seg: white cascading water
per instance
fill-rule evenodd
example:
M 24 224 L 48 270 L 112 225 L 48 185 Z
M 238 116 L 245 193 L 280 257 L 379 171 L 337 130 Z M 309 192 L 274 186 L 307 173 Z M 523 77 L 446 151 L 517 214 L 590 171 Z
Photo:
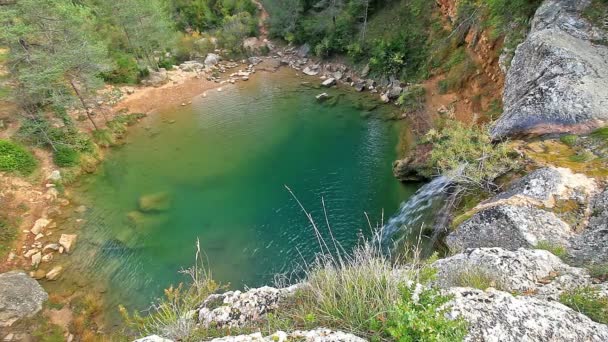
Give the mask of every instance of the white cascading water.
M 404 239 L 414 233 L 418 234 L 423 227 L 427 227 L 434 224 L 435 219 L 439 216 L 437 212 L 443 205 L 444 200 L 446 199 L 451 182 L 447 177 L 441 176 L 434 179 L 420 188 L 415 194 L 406 201 L 401 204 L 399 212 L 390 218 L 383 228 L 382 233 L 382 244 L 387 247 L 396 245 Z

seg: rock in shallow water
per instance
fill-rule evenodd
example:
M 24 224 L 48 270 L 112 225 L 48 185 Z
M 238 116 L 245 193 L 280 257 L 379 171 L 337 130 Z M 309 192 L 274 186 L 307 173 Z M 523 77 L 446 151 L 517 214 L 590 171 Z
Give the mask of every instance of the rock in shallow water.
M 170 195 L 166 192 L 161 192 L 152 194 L 145 195 L 140 197 L 138 203 L 140 211 L 145 212 L 160 212 L 165 211 L 170 209 L 171 205 L 171 199 Z
M 22 319 L 32 317 L 42 310 L 42 305 L 48 298 L 47 294 L 37 281 L 31 278 L 24 271 L 12 271 L 6 273 L 0 274 L 0 327 L 8 327 Z

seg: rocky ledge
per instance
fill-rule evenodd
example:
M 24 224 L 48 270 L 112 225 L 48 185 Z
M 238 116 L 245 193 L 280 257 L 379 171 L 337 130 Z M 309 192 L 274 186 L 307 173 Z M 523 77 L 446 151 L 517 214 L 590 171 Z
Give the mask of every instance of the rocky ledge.
M 608 231 L 607 223 L 608 213 L 608 189 L 601 192 L 595 180 L 584 175 L 572 173 L 569 169 L 548 167 L 537 170 L 517 181 L 506 191 L 480 204 L 469 213 L 470 217 L 447 236 L 446 242 L 451 251 L 457 251 L 469 248 L 490 247 L 499 247 L 511 250 L 522 248 L 534 248 L 542 245 L 563 248 L 571 261 L 582 264 L 592 262 L 599 263 L 608 261 L 608 240 L 605 236 Z
M 588 0 L 547 0 L 538 9 L 532 22 L 531 31 L 525 41 L 518 46 L 507 74 L 503 99 L 504 105 L 504 113 L 493 128 L 492 135 L 496 139 L 512 135 L 553 133 L 558 132 L 583 132 L 600 126 L 608 120 L 608 112 L 605 107 L 608 102 L 608 46 L 601 42 L 608 42 L 608 33 L 603 29 L 594 26 L 583 17 L 583 11 L 592 2 Z

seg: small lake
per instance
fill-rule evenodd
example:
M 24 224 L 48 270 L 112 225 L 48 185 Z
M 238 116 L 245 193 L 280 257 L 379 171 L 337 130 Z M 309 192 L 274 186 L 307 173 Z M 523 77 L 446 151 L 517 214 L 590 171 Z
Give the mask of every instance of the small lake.
M 144 308 L 168 286 L 184 280 L 178 271 L 194 264 L 195 244 L 198 237 L 211 267 L 215 279 L 234 288 L 253 287 L 272 283 L 275 273 L 290 273 L 296 265 L 310 260 L 320 248 L 308 219 L 285 186 L 289 187 L 327 235 L 322 198 L 334 236 L 348 251 L 362 235 L 370 236 L 366 212 L 373 226 L 387 221 L 417 189 L 417 185 L 402 185 L 392 176 L 391 165 L 395 157 L 402 122 L 386 120 L 390 106 L 383 106 L 370 110 L 375 100 L 363 98 L 361 94 L 339 89 L 321 90 L 302 83 L 307 80 L 316 85 L 319 80 L 299 77 L 289 69 L 275 73 L 256 74 L 249 81 L 223 87 L 221 92 L 212 90 L 194 99 L 192 104 L 151 115 L 129 131 L 126 144 L 111 151 L 97 173 L 84 178 L 73 192 L 88 209 L 82 216 L 85 223 L 79 231 L 78 245 L 71 259 L 65 278 L 83 278 L 104 284 L 103 295 L 109 307 L 124 304 L 132 308 Z M 165 209 L 153 212 L 141 212 L 138 203 L 139 197 L 152 194 L 157 196 Z M 330 93 L 333 99 L 320 104 L 314 97 L 322 91 Z

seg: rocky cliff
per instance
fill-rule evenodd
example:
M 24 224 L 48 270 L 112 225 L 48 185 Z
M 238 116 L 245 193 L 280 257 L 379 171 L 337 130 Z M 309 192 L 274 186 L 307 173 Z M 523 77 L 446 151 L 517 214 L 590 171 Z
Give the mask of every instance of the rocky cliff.
M 590 4 L 591 0 L 548 0 L 543 3 L 534 16 L 530 33 L 524 42 L 518 46 L 507 74 L 503 99 L 504 105 L 504 113 L 497 122 L 492 131 L 493 138 L 499 138 L 515 135 L 552 133 L 559 132 L 585 132 L 605 124 L 608 116 L 608 33 L 604 27 L 595 26 L 583 16 L 584 11 Z

